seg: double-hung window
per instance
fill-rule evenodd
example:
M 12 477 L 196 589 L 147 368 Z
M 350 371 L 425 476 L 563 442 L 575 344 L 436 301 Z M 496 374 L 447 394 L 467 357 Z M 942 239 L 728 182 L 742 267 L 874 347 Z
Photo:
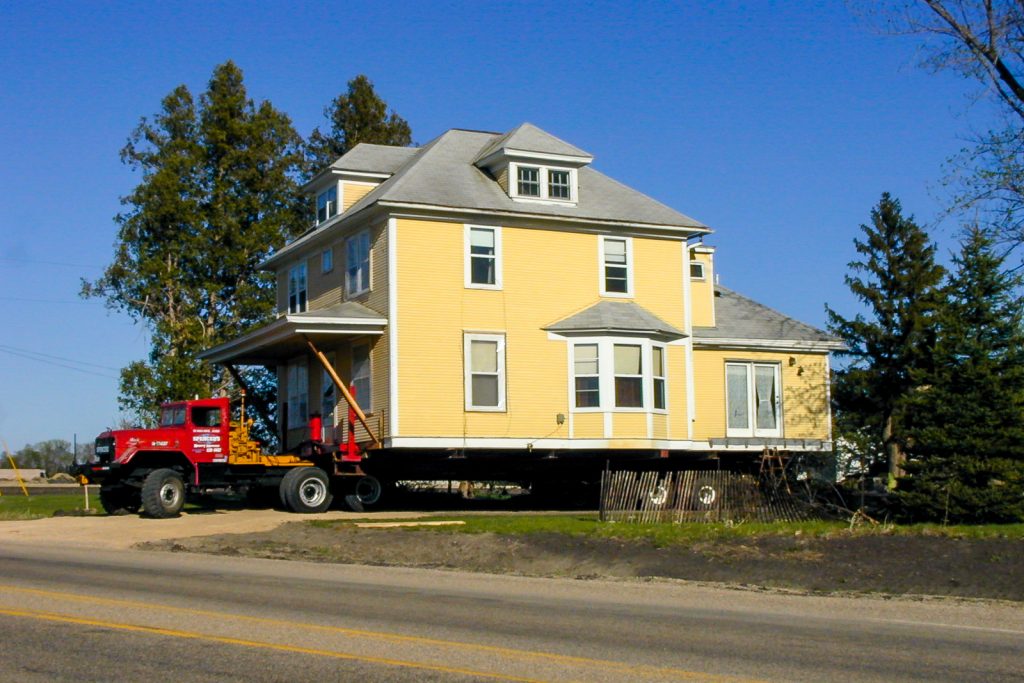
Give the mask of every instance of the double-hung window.
M 656 410 L 665 410 L 667 405 L 666 392 L 665 349 L 663 346 L 651 345 L 651 351 L 653 407 Z
M 727 436 L 776 437 L 781 435 L 781 417 L 782 401 L 780 389 L 780 369 L 777 363 L 726 362 L 726 373 Z
M 352 345 L 351 354 L 351 362 L 352 376 L 351 383 L 356 390 L 355 397 L 357 403 L 364 412 L 370 412 L 372 408 L 370 349 L 369 344 Z
M 300 313 L 307 310 L 307 265 L 304 260 L 302 263 L 293 267 L 289 271 L 288 290 L 289 294 L 288 299 L 288 313 Z
M 668 347 L 661 343 L 646 339 L 633 339 L 622 337 L 591 337 L 570 342 L 570 404 L 575 411 L 637 411 L 658 412 L 667 411 Z
M 470 288 L 501 289 L 501 233 L 500 228 L 493 227 L 471 226 L 466 225 L 466 277 L 465 286 Z
M 642 345 L 614 344 L 614 364 L 615 408 L 640 408 L 644 406 L 644 378 L 642 358 Z
M 602 237 L 600 242 L 601 268 L 601 296 L 632 296 L 632 268 L 631 239 L 624 237 Z
M 575 404 L 576 408 L 600 408 L 600 377 L 599 348 L 598 344 L 576 344 L 573 348 L 574 378 Z
M 475 411 L 505 411 L 505 335 L 485 334 L 465 334 L 464 341 L 465 384 L 465 409 Z
M 317 213 L 317 224 L 322 223 L 337 214 L 337 187 L 336 185 L 318 194 L 316 203 Z
M 305 427 L 308 421 L 308 370 L 305 360 L 288 364 L 287 369 L 288 417 L 287 424 L 289 429 Z
M 337 392 L 332 377 L 325 369 L 321 369 L 321 399 L 322 433 L 321 438 L 326 442 L 334 442 L 335 410 L 337 403 Z M 327 354 L 328 363 L 334 368 L 335 362 L 335 354 Z
M 321 269 L 322 273 L 330 273 L 333 269 L 333 248 L 326 248 L 321 255 Z
M 346 241 L 346 291 L 349 298 L 370 290 L 370 244 L 369 231 L 363 231 L 351 237 Z

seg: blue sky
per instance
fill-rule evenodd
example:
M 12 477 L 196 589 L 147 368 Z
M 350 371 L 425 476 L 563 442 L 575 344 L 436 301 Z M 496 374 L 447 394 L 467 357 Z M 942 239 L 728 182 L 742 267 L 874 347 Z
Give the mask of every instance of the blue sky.
M 881 35 L 840 2 L 586 3 L 277 3 L 227 2 L 59 3 L 16 0 L 0 4 L 0 293 L 0 435 L 13 449 L 46 438 L 89 440 L 118 419 L 116 369 L 148 353 L 146 330 L 77 294 L 81 277 L 95 278 L 111 258 L 119 200 L 139 180 L 119 161 L 119 150 L 141 116 L 156 113 L 160 99 L 181 82 L 198 94 L 216 65 L 231 58 L 243 69 L 250 95 L 288 113 L 303 136 L 323 122 L 322 109 L 355 75 L 365 72 L 391 106 L 411 124 L 415 142 L 423 144 L 450 127 L 505 131 L 527 120 L 594 154 L 594 167 L 713 227 L 720 282 L 802 320 L 823 327 L 825 302 L 844 312 L 856 307 L 842 281 L 853 254 L 852 239 L 883 191 L 892 191 L 923 224 L 935 224 L 949 201 L 941 185 L 944 161 L 964 146 L 971 131 L 985 129 L 990 111 L 968 99 L 975 85 L 949 74 L 923 72 L 916 39 Z M 949 220 L 936 227 L 936 237 L 948 252 L 956 224 Z

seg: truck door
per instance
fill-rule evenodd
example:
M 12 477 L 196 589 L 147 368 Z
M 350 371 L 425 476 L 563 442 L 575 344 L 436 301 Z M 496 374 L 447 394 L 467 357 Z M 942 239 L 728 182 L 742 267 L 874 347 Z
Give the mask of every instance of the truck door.
M 190 421 L 192 428 L 191 447 L 196 460 L 206 462 L 227 462 L 228 452 L 227 419 L 220 406 L 190 406 Z

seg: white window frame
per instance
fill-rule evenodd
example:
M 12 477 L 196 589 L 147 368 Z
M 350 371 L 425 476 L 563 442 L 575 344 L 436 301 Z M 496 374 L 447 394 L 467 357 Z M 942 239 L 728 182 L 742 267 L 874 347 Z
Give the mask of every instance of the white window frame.
M 369 343 L 357 343 L 351 345 L 350 352 L 350 363 L 351 373 L 350 385 L 355 385 L 357 381 L 365 381 L 366 392 L 362 392 L 361 388 L 357 388 L 356 401 L 365 414 L 372 413 L 373 398 L 372 383 L 372 375 L 373 377 L 371 346 Z M 365 374 L 356 375 L 355 354 L 357 348 L 366 348 L 366 359 Z
M 576 413 L 590 413 L 603 412 L 668 414 L 670 405 L 668 398 L 670 391 L 669 352 L 666 344 L 646 338 L 619 336 L 599 336 L 597 337 L 575 337 L 567 340 L 568 354 L 568 379 L 570 411 Z M 641 346 L 642 392 L 643 402 L 641 407 L 616 407 L 615 402 L 615 382 L 614 349 L 616 345 Z M 575 349 L 576 345 L 598 345 L 599 386 L 599 405 L 592 407 L 577 407 L 575 387 Z M 664 409 L 654 409 L 654 386 L 652 347 L 663 348 L 665 393 L 666 405 Z
M 322 430 L 321 439 L 327 443 L 335 440 L 335 428 L 337 423 L 335 419 L 338 405 L 338 400 L 340 393 L 331 376 L 325 368 L 321 368 L 320 403 L 320 412 L 322 420 Z M 326 354 L 330 367 L 335 367 L 335 353 Z M 331 410 L 326 410 L 328 386 L 332 389 L 332 396 L 330 400 Z
M 465 224 L 464 229 L 464 287 L 472 289 L 502 290 L 502 229 L 498 226 L 490 226 Z M 473 256 L 471 252 L 471 235 L 473 230 L 485 230 L 492 231 L 494 235 L 494 266 L 495 280 L 494 284 L 478 283 L 472 282 L 472 262 Z
M 307 427 L 309 418 L 309 399 L 308 364 L 306 359 L 289 362 L 287 369 L 287 398 L 288 410 L 287 429 L 297 429 Z M 305 408 L 303 415 L 298 408 L 301 404 Z
M 778 438 L 782 437 L 784 421 L 783 408 L 783 394 L 781 364 L 777 362 L 759 361 L 730 360 L 725 362 L 724 367 L 726 419 L 726 437 Z M 756 370 L 759 367 L 773 368 L 776 392 L 775 403 L 776 426 L 771 429 L 761 429 L 757 427 Z M 728 374 L 730 367 L 742 367 L 746 368 L 747 392 L 747 406 L 748 426 L 744 428 L 733 428 L 729 426 L 729 416 L 731 405 L 729 393 Z
M 690 260 L 690 278 L 693 280 L 698 280 L 702 281 L 706 279 L 706 267 L 704 263 L 698 260 Z M 700 273 L 699 275 L 695 275 L 693 271 L 695 266 L 698 268 Z
M 630 298 L 634 297 L 634 284 L 633 251 L 632 236 L 600 235 L 598 248 L 599 270 L 599 291 L 601 297 Z M 608 240 L 621 241 L 625 243 L 626 268 L 626 292 L 611 292 L 607 290 L 606 268 L 607 264 L 605 258 L 605 245 Z
M 302 262 L 291 267 L 288 273 L 288 314 L 304 312 L 308 310 L 308 273 L 307 264 L 304 259 Z
M 334 268 L 333 257 L 333 246 L 325 249 L 321 252 L 321 272 L 324 274 L 332 272 Z
M 650 342 L 649 358 L 651 381 L 651 410 L 655 413 L 667 413 L 669 408 L 668 381 L 668 348 L 665 344 Z M 659 379 L 662 383 L 664 395 L 663 400 L 664 405 L 661 409 L 656 406 L 656 384 Z M 662 363 L 662 375 L 655 374 L 654 352 L 656 348 L 661 351 Z
M 340 206 L 339 199 L 342 193 L 338 183 L 336 181 L 334 184 L 316 193 L 315 198 L 315 225 L 319 225 L 328 221 L 340 213 Z M 325 210 L 326 215 L 322 220 L 320 217 L 320 199 L 325 195 L 334 190 L 333 211 L 329 208 Z
M 372 243 L 370 239 L 370 231 L 367 229 L 350 236 L 345 240 L 345 282 L 346 298 L 350 299 L 370 291 L 372 287 L 371 277 L 372 271 Z M 350 261 L 351 251 L 350 244 L 355 244 L 358 251 L 360 243 L 365 240 L 366 248 L 365 271 L 365 287 L 359 288 L 358 286 L 363 278 L 359 277 L 362 270 L 358 270 L 355 276 L 356 286 L 353 285 L 352 265 Z M 359 263 L 362 264 L 362 258 Z
M 484 333 L 464 333 L 464 386 L 465 408 L 466 412 L 506 412 L 506 338 L 504 334 Z M 472 345 L 473 341 L 497 342 L 497 370 L 496 375 L 498 379 L 498 404 L 494 406 L 480 406 L 472 404 L 472 379 L 474 374 L 492 374 L 490 373 L 474 373 L 471 366 L 472 358 Z
M 510 162 L 508 175 L 509 195 L 515 200 L 559 204 L 576 204 L 578 200 L 578 174 L 575 168 L 536 163 L 520 162 Z M 520 195 L 519 190 L 519 167 L 538 169 L 539 195 Z M 567 172 L 569 177 L 569 198 L 550 197 L 549 184 L 551 171 Z
M 601 367 L 602 355 L 601 344 L 596 342 L 576 342 L 569 345 L 570 355 L 570 383 L 572 395 L 569 404 L 577 411 L 588 411 L 599 410 L 603 395 L 601 384 Z M 598 401 L 597 406 L 578 406 L 578 400 L 579 391 L 575 381 L 580 378 L 592 378 L 597 377 L 598 383 L 597 393 Z M 576 362 L 576 348 L 581 347 L 594 347 L 596 351 L 597 373 L 577 373 Z

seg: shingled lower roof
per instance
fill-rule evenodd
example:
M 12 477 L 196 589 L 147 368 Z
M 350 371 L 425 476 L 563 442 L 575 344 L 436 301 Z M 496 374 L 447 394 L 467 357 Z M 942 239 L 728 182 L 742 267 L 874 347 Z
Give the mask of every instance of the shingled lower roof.
M 720 285 L 715 285 L 715 327 L 693 327 L 694 343 L 710 345 L 728 340 L 770 342 L 787 342 L 836 350 L 844 348 L 842 341 L 818 329 L 794 319 Z
M 549 331 L 565 334 L 622 334 L 655 336 L 676 339 L 686 336 L 682 331 L 662 320 L 636 303 L 630 302 L 602 301 L 588 308 L 544 328 Z

